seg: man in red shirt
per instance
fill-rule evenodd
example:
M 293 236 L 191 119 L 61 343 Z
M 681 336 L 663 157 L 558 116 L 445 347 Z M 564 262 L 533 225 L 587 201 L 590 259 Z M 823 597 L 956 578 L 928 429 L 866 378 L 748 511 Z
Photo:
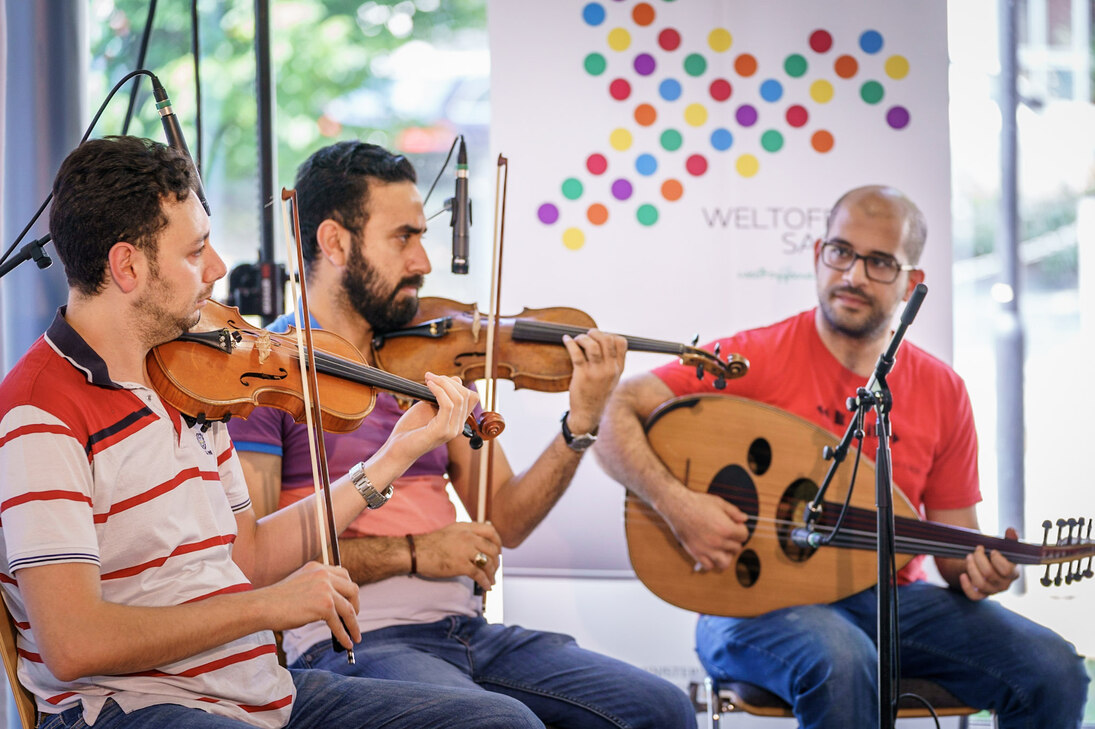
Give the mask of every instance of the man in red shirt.
M 826 237 L 813 247 L 819 306 L 773 325 L 721 340 L 722 351 L 740 353 L 752 363 L 748 375 L 728 384 L 723 392 L 764 402 L 814 422 L 838 435 L 846 429 L 845 399 L 867 380 L 890 338 L 890 326 L 897 307 L 925 277 L 917 265 L 927 233 L 923 216 L 913 203 L 893 188 L 872 186 L 854 189 L 839 199 L 829 217 Z M 1047 629 L 984 599 L 1007 588 L 1019 576 L 1015 566 L 998 552 L 979 548 L 965 558 L 936 558 L 936 567 L 951 589 L 926 584 L 920 556 L 899 574 L 901 675 L 933 678 L 965 703 L 994 709 L 1002 727 L 1079 727 L 1088 679 L 1071 645 Z M 717 679 L 740 679 L 760 685 L 790 702 L 803 728 L 866 726 L 878 716 L 876 688 L 876 596 L 873 588 L 828 605 L 791 607 L 748 619 L 702 615 L 697 626 L 697 651 L 707 671 Z M 888 383 L 893 394 L 893 480 L 928 520 L 977 530 L 977 445 L 968 396 L 960 378 L 946 365 L 906 341 Z M 643 422 L 658 405 L 675 396 L 714 390 L 710 381 L 698 381 L 688 367 L 672 364 L 623 383 L 609 400 L 596 453 L 607 472 L 656 508 L 701 570 L 730 569 L 748 537 L 745 512 L 721 497 L 687 488 L 658 460 L 644 436 Z M 873 435 L 865 439 L 864 450 L 871 454 L 877 442 Z

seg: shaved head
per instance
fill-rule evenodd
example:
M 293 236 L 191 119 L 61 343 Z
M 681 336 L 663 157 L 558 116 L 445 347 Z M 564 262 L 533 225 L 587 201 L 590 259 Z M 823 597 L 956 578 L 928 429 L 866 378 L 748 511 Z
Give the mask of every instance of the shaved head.
M 833 206 L 827 222 L 826 238 L 828 238 L 835 219 L 840 211 L 853 209 L 870 218 L 896 218 L 900 220 L 903 233 L 901 244 L 910 264 L 917 265 L 922 253 L 927 233 L 924 216 L 917 206 L 900 191 L 892 187 L 877 185 L 870 185 L 853 189 L 843 195 Z

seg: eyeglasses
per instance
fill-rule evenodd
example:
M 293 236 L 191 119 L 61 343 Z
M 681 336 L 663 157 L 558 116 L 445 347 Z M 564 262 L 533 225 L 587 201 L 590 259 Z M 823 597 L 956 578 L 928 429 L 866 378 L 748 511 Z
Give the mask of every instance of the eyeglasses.
M 859 254 L 848 244 L 838 241 L 827 241 L 822 244 L 820 259 L 826 266 L 839 271 L 849 271 L 861 258 L 865 264 L 865 272 L 868 279 L 880 283 L 888 284 L 895 282 L 901 272 L 915 270 L 916 266 L 900 263 L 893 257 L 883 254 Z

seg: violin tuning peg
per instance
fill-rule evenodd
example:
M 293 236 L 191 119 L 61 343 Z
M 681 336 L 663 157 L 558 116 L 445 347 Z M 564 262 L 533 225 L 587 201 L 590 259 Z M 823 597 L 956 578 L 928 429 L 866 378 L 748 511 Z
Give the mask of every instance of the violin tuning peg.
M 696 375 L 697 379 L 702 381 L 704 373 L 704 369 L 702 364 L 698 364 L 696 367 Z
M 721 350 L 721 343 L 716 343 L 714 346 L 713 352 L 716 359 L 720 356 Z
M 691 345 L 694 347 L 698 345 L 699 338 L 699 334 L 697 333 L 696 333 L 691 340 Z
M 715 389 L 719 390 L 723 390 L 726 386 L 726 382 L 725 378 L 720 376 L 715 380 L 714 385 Z

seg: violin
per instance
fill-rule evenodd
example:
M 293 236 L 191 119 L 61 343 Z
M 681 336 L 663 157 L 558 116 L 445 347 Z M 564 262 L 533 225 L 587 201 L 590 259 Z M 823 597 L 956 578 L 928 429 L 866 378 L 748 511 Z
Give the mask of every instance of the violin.
M 476 306 L 437 297 L 427 297 L 420 300 L 418 314 L 407 328 L 377 335 L 372 340 L 373 360 L 379 368 L 412 380 L 422 380 L 426 371 L 461 377 L 466 382 L 485 377 L 487 315 L 479 313 Z M 563 335 L 575 337 L 597 327 L 595 321 L 585 312 L 567 306 L 538 309 L 525 309 L 513 317 L 498 317 L 496 376 L 513 381 L 514 387 L 549 392 L 560 392 L 568 389 L 574 367 L 562 339 Z M 722 361 L 718 347 L 712 353 L 691 345 L 625 335 L 629 350 L 676 355 L 683 364 L 696 367 L 697 378 L 702 379 L 706 372 L 715 377 L 715 388 L 724 389 L 726 380 L 743 376 L 748 371 L 749 362 L 738 354 L 730 354 Z
M 290 412 L 297 422 L 304 422 L 305 412 L 300 363 L 293 327 L 283 335 L 249 325 L 235 307 L 229 307 L 208 299 L 203 309 L 197 329 L 152 349 L 145 359 L 151 384 L 164 399 L 182 413 L 202 423 L 237 416 L 246 418 L 257 405 L 268 405 Z M 424 385 L 370 366 L 357 348 L 335 333 L 317 329 L 313 333 L 316 371 L 321 396 L 322 428 L 330 432 L 347 432 L 356 429 L 373 407 L 377 389 L 436 404 L 434 394 Z M 470 415 L 463 431 L 475 448 L 498 436 L 504 428 L 504 419 L 498 413 L 484 412 L 477 418 Z

